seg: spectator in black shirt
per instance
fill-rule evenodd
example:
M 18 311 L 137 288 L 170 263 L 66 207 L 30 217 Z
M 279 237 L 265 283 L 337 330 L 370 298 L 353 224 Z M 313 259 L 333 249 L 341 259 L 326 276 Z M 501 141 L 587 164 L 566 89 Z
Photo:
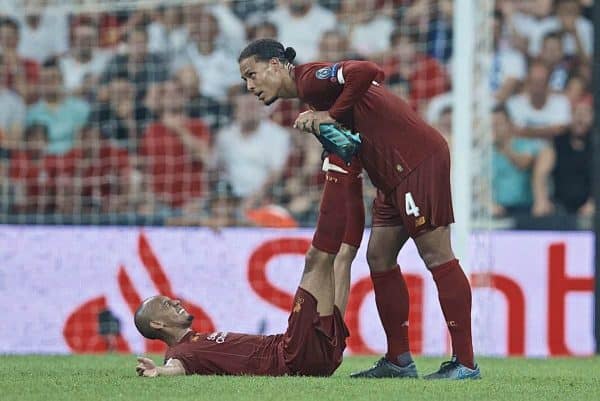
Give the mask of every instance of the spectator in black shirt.
M 147 89 L 150 84 L 167 80 L 168 76 L 168 67 L 164 59 L 158 55 L 148 52 L 148 38 L 146 30 L 142 27 L 137 27 L 129 33 L 127 44 L 127 52 L 116 56 L 110 61 L 101 77 L 101 84 L 107 84 L 112 81 L 115 76 L 121 77 L 125 76 L 135 85 L 136 95 L 136 99 L 142 99 L 145 95 Z
M 562 135 L 555 137 L 553 145 L 548 147 L 541 152 L 534 167 L 533 187 L 534 191 L 534 210 L 542 211 L 536 215 L 547 215 L 553 212 L 575 214 L 586 216 L 594 214 L 594 203 L 591 197 L 592 151 L 590 137 L 593 121 L 593 111 L 591 97 L 577 103 L 574 109 L 573 121 L 568 130 Z M 553 192 L 549 188 L 549 183 L 553 183 Z

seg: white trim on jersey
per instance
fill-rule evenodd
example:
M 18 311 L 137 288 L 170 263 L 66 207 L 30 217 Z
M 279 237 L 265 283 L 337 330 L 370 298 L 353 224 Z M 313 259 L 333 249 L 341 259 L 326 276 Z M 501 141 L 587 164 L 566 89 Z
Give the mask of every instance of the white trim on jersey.
M 331 163 L 330 164 L 329 157 L 326 157 L 323 162 L 322 171 L 326 172 L 330 171 L 334 171 L 339 172 L 344 174 L 348 174 L 348 171 L 345 170 L 341 167 Z
M 337 72 L 337 80 L 339 84 L 343 85 L 345 82 L 345 80 L 343 74 L 343 67 L 340 67 Z

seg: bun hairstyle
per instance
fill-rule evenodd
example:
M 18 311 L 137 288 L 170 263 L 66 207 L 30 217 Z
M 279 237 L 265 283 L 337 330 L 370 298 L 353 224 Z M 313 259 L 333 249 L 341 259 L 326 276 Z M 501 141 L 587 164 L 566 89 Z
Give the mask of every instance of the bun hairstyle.
M 264 38 L 255 40 L 246 46 L 238 58 L 238 63 L 247 58 L 254 57 L 259 61 L 267 61 L 273 58 L 277 58 L 284 63 L 292 63 L 296 56 L 296 51 L 291 47 L 284 48 L 284 46 L 279 42 L 273 39 Z
M 293 62 L 296 56 L 296 51 L 291 47 L 287 47 L 284 52 L 285 59 L 290 63 L 294 63 Z

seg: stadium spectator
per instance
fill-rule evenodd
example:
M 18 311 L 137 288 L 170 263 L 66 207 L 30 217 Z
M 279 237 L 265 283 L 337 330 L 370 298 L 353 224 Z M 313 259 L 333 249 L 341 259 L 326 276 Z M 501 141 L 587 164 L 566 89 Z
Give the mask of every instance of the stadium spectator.
M 572 75 L 567 82 L 564 94 L 569 100 L 572 108 L 575 105 L 581 100 L 588 94 L 587 89 L 589 84 L 586 79 L 578 75 Z
M 210 97 L 203 95 L 200 91 L 200 78 L 196 70 L 193 66 L 189 65 L 181 68 L 175 72 L 174 77 L 182 88 L 185 101 L 186 114 L 189 117 L 202 119 L 210 127 L 211 133 L 214 133 L 229 121 L 230 107 L 221 103 Z
M 84 97 L 91 100 L 94 96 L 100 77 L 111 57 L 111 53 L 98 47 L 98 30 L 95 24 L 88 21 L 83 21 L 73 28 L 73 39 L 72 46 L 68 54 L 60 58 L 60 66 L 62 74 L 64 78 L 64 86 L 66 91 L 71 94 Z
M 217 39 L 218 46 L 223 49 L 228 53 L 235 56 L 239 50 L 244 45 L 246 34 L 246 26 L 243 21 L 235 14 L 232 2 L 229 1 L 225 2 L 214 2 L 207 7 L 207 10 L 215 17 L 218 22 L 219 28 L 219 35 Z M 254 0 L 252 3 L 256 3 Z
M 317 219 L 317 213 L 321 196 L 321 188 L 323 184 L 324 175 L 321 169 L 322 164 L 321 153 L 322 149 L 317 141 L 309 140 L 305 137 L 300 135 L 291 135 L 292 146 L 281 180 L 273 187 L 272 191 L 274 202 L 283 206 L 291 213 L 296 220 L 307 226 L 314 225 Z
M 588 216 L 594 213 L 594 202 L 591 196 L 592 170 L 592 147 L 590 139 L 593 122 L 593 111 L 591 97 L 586 100 L 580 102 L 575 106 L 573 121 L 567 132 L 554 138 L 552 146 L 547 146 L 540 154 L 534 167 L 533 184 L 535 204 L 532 211 L 535 216 L 542 216 L 554 213 L 562 214 L 567 213 Z
M 549 83 L 549 70 L 544 64 L 537 62 L 531 65 L 526 83 L 524 92 L 509 99 L 507 105 L 511 118 L 517 127 L 517 136 L 547 139 L 561 134 L 571 122 L 571 109 L 568 98 L 561 94 L 554 94 L 550 92 Z
M 138 26 L 130 32 L 127 41 L 127 51 L 123 54 L 116 55 L 108 64 L 100 79 L 101 84 L 107 84 L 116 76 L 127 76 L 130 81 L 134 83 L 136 90 L 136 99 L 142 99 L 151 84 L 159 82 L 164 82 L 168 77 L 168 68 L 164 59 L 160 55 L 148 52 L 148 37 L 146 31 L 143 27 Z
M 134 152 L 137 148 L 139 140 L 146 128 L 155 118 L 155 114 L 150 110 L 140 101 L 135 99 L 135 86 L 124 76 L 115 76 L 108 84 L 108 101 L 96 103 L 89 118 L 89 123 L 98 129 L 104 138 L 110 138 L 119 147 Z
M 391 56 L 384 61 L 383 68 L 387 75 L 398 74 L 409 82 L 409 99 L 411 106 L 417 110 L 422 110 L 426 107 L 427 101 L 439 94 L 446 92 L 449 87 L 449 79 L 443 66 L 439 62 L 418 49 L 419 45 L 418 42 L 419 38 L 417 33 L 406 33 L 403 28 L 398 28 L 392 34 L 390 39 L 392 48 Z
M 430 23 L 429 22 L 426 39 L 427 52 L 430 56 L 447 65 L 452 55 L 453 33 L 453 0 L 440 0 L 434 7 Z
M 26 119 L 28 124 L 35 123 L 40 123 L 48 127 L 48 152 L 52 154 L 64 154 L 72 148 L 74 137 L 78 129 L 82 127 L 88 119 L 90 108 L 86 102 L 76 97 L 65 95 L 63 87 L 63 78 L 56 59 L 50 59 L 43 64 L 40 75 L 40 100 L 29 108 Z
M 526 1 L 518 0 L 503 0 L 498 2 L 498 9 L 502 12 L 505 22 L 505 34 L 507 35 L 511 45 L 523 53 L 532 56 L 538 56 L 539 50 L 535 44 L 540 34 L 545 28 L 548 22 L 548 18 L 553 10 L 553 0 L 530 0 Z
M 509 119 L 506 109 L 498 105 L 493 111 L 493 128 L 494 144 L 492 156 L 492 183 L 493 215 L 497 217 L 506 216 L 521 216 L 529 214 L 533 202 L 531 174 L 533 164 L 542 147 L 538 142 L 527 138 L 516 137 L 516 128 Z
M 336 16 L 330 11 L 317 4 L 314 0 L 290 0 L 281 4 L 273 11 L 268 15 L 268 19 L 276 25 L 279 34 L 277 39 L 282 42 L 294 47 L 300 56 L 298 58 L 298 62 L 314 61 L 318 53 L 318 44 L 323 32 L 334 29 L 337 24 Z
M 63 8 L 47 6 L 43 8 L 37 7 L 25 8 L 25 14 L 23 18 L 20 22 L 21 32 L 18 51 L 22 58 L 34 60 L 41 64 L 52 58 L 58 57 L 67 52 L 69 48 L 69 31 L 68 16 Z
M 147 199 L 155 210 L 170 213 L 176 212 L 180 207 L 185 211 L 189 208 L 196 208 L 201 201 L 205 188 L 205 166 L 209 164 L 210 135 L 207 127 L 201 120 L 188 118 L 185 113 L 184 99 L 181 95 L 182 90 L 176 81 L 171 80 L 164 83 L 161 102 L 161 116 L 159 121 L 150 125 L 145 132 L 141 143 L 140 154 L 143 158 L 143 168 L 153 199 Z
M 398 15 L 398 25 L 408 30 L 418 38 L 423 47 L 422 51 L 444 64 L 448 63 L 452 54 L 453 16 L 453 5 L 451 0 L 442 0 L 434 2 L 427 0 L 416 0 L 411 2 L 403 2 L 409 4 L 404 4 L 401 0 L 395 2 L 396 8 Z
M 339 22 L 345 26 L 350 47 L 354 51 L 365 58 L 380 57 L 389 50 L 389 41 L 382 38 L 389 38 L 394 29 L 394 23 L 393 19 L 379 8 L 376 0 L 346 0 L 341 2 L 341 5 L 338 17 Z
M 101 135 L 100 130 L 96 127 L 89 125 L 83 128 L 76 140 L 76 147 L 65 157 L 71 159 L 70 163 L 75 166 L 75 175 L 78 179 L 75 194 L 80 207 L 76 209 L 84 212 L 105 213 L 126 212 L 129 208 L 129 196 L 128 191 L 131 168 L 127 151 L 115 147 Z
M 496 104 L 502 104 L 516 92 L 526 75 L 526 61 L 522 54 L 511 47 L 506 45 L 503 46 L 501 42 L 504 18 L 501 12 L 497 11 L 494 13 L 493 28 L 493 41 L 494 50 L 490 74 L 490 85 Z
M 187 31 L 183 19 L 183 11 L 181 6 L 164 6 L 156 11 L 154 20 L 147 26 L 148 40 L 148 48 L 151 53 L 159 53 L 164 55 L 170 59 L 176 56 L 182 52 L 185 46 L 187 39 Z
M 46 126 L 39 124 L 31 124 L 24 132 L 25 148 L 17 152 L 12 155 L 9 174 L 16 188 L 15 205 L 15 213 L 53 213 L 59 209 L 58 201 L 59 195 L 59 181 L 61 177 L 73 175 L 73 167 L 61 156 L 49 154 L 49 132 Z
M 31 59 L 24 58 L 20 56 L 17 49 L 19 42 L 19 24 L 13 19 L 5 17 L 0 19 L 0 49 L 3 57 L 4 71 L 2 81 L 5 86 L 17 92 L 29 103 L 34 100 L 37 94 L 37 88 L 34 86 L 38 83 L 39 75 L 39 66 L 37 62 Z
M 348 39 L 346 34 L 339 30 L 330 30 L 324 32 L 319 42 L 319 51 L 316 59 L 320 61 L 329 62 L 337 62 L 349 59 L 355 56 L 350 53 Z
M 198 76 L 202 77 L 200 84 L 200 93 L 218 100 L 225 100 L 230 87 L 238 83 L 239 72 L 235 67 L 235 58 L 217 45 L 217 40 L 220 30 L 217 18 L 207 12 L 197 13 L 195 19 L 189 19 L 187 25 L 189 36 L 189 41 L 181 57 L 174 61 L 171 68 L 175 71 L 186 65 L 193 65 L 197 72 Z
M 543 38 L 550 32 L 558 32 L 562 34 L 563 40 L 564 51 L 567 56 L 574 57 L 585 63 L 590 61 L 590 57 L 592 53 L 593 41 L 593 27 L 592 23 L 581 15 L 581 6 L 578 0 L 555 0 L 555 15 L 547 18 L 539 29 L 531 39 L 530 48 L 531 54 L 536 55 L 541 51 Z
M 549 33 L 544 39 L 542 48 L 539 59 L 547 67 L 550 72 L 549 85 L 551 90 L 555 92 L 563 92 L 566 88 L 570 74 L 571 66 L 564 54 L 561 35 L 557 33 Z
M 0 159 L 6 158 L 11 150 L 17 149 L 21 146 L 22 140 L 22 131 L 25 122 L 26 108 L 22 98 L 16 93 L 5 86 L 6 65 L 4 61 L 4 55 L 0 53 L 0 147 Z
M 266 20 L 260 20 L 255 23 L 247 24 L 246 35 L 247 40 L 253 40 L 261 38 L 277 38 L 278 34 L 277 27 L 274 23 Z
M 216 152 L 218 164 L 224 168 L 226 178 L 231 185 L 234 195 L 244 199 L 247 206 L 261 205 L 266 199 L 273 184 L 279 180 L 283 172 L 283 168 L 290 152 L 290 140 L 289 133 L 283 128 L 268 119 L 264 119 L 264 112 L 260 104 L 252 94 L 238 94 L 233 98 L 234 110 L 234 122 L 219 131 L 216 137 Z

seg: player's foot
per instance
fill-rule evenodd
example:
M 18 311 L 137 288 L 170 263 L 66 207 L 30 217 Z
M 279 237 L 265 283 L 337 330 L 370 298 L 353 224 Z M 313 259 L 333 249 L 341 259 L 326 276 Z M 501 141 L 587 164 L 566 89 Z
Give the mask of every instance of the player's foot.
M 463 365 L 454 358 L 452 360 L 448 361 L 442 363 L 438 371 L 422 377 L 427 380 L 432 380 L 443 379 L 454 380 L 477 379 L 481 379 L 481 372 L 477 364 L 473 370 Z
M 370 368 L 359 372 L 353 373 L 349 376 L 352 378 L 417 378 L 418 375 L 415 363 L 413 362 L 404 367 L 395 364 L 389 361 L 384 356 Z

